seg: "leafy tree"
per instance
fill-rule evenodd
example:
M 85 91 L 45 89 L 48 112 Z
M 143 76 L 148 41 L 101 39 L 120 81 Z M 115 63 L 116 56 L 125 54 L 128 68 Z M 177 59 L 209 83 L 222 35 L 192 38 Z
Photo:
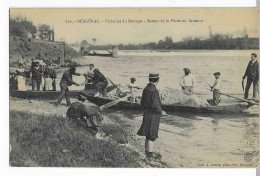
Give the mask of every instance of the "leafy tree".
M 21 16 L 17 16 L 13 18 L 10 18 L 9 25 L 9 35 L 12 35 L 27 38 L 29 33 L 30 34 L 31 34 L 34 39 L 37 31 L 36 25 L 35 27 L 32 22 L 28 20 L 27 19 L 27 18 Z
M 40 39 L 43 40 L 48 40 L 49 36 L 50 28 L 50 26 L 46 24 L 41 24 L 43 25 L 39 25 L 38 30 Z

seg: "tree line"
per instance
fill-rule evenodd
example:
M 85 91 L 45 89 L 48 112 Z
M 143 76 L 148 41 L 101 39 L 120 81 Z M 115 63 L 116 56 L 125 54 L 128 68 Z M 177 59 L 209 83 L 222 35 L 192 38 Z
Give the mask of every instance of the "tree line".
M 166 36 L 164 40 L 160 40 L 156 43 L 157 42 L 151 42 L 143 44 L 119 44 L 118 47 L 119 50 L 166 50 L 187 49 L 220 49 L 224 50 L 229 49 L 241 49 L 239 50 L 246 49 L 258 49 L 259 47 L 259 38 L 249 38 L 247 34 L 241 37 L 237 38 L 233 38 L 232 35 L 215 34 L 206 39 L 204 39 L 197 37 L 193 38 L 191 37 L 187 37 L 185 38 L 181 41 L 177 42 L 173 42 L 172 37 L 170 36 Z M 102 50 L 111 49 L 113 45 L 97 45 L 96 44 L 95 49 L 100 50 Z
M 40 40 L 47 40 L 49 37 L 49 33 L 51 30 L 50 26 L 46 24 L 42 24 L 37 27 L 33 24 L 33 22 L 29 20 L 25 17 L 21 16 L 17 16 L 15 17 L 10 17 L 9 24 L 9 35 L 12 36 L 17 36 L 25 38 L 31 38 L 36 39 L 34 38 L 39 37 Z

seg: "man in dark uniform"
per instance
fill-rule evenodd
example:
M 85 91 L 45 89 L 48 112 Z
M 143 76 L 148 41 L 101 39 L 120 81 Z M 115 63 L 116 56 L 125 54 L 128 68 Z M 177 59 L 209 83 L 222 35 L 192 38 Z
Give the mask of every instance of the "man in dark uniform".
M 161 101 L 159 95 L 159 93 L 156 87 L 158 83 L 159 79 L 159 74 L 154 74 L 150 73 L 149 76 L 149 83 L 145 88 L 143 91 L 142 95 L 141 104 L 142 107 L 145 111 L 143 117 L 143 121 L 141 126 L 137 133 L 138 135 L 142 136 L 146 136 L 145 145 L 145 152 L 147 160 L 160 159 L 161 157 L 160 153 L 154 152 L 154 143 L 156 139 L 157 137 L 158 139 L 158 133 L 160 121 L 160 117 L 167 114 L 162 110 L 161 105 Z
M 100 125 L 101 127 L 101 122 L 103 119 L 101 115 L 97 112 L 92 111 L 86 108 L 86 107 L 83 103 L 85 100 L 85 98 L 80 95 L 79 94 L 78 99 L 79 101 L 72 103 L 69 108 L 67 112 L 67 117 L 71 120 L 73 120 L 76 124 L 81 125 L 83 124 L 84 128 L 90 131 L 94 136 L 98 137 L 100 135 L 97 135 L 99 130 Z
M 81 75 L 80 73 L 76 73 L 76 69 L 75 66 L 71 66 L 69 70 L 64 71 L 62 78 L 60 82 L 61 92 L 60 96 L 59 96 L 57 101 L 57 105 L 61 104 L 62 99 L 65 97 L 67 104 L 67 106 L 70 106 L 71 102 L 70 99 L 68 86 L 70 86 L 74 84 L 74 85 L 79 86 L 79 84 L 78 84 L 72 80 L 72 75 L 80 76 Z
M 96 95 L 94 96 L 97 96 L 99 92 L 100 93 L 104 96 L 102 97 L 106 97 L 107 95 L 107 89 L 106 91 L 108 83 L 108 82 L 104 75 L 100 72 L 98 68 L 97 68 L 95 69 L 94 70 L 94 75 L 93 80 L 94 88 L 98 91 Z
M 259 74 L 259 64 L 257 60 L 257 55 L 254 53 L 251 54 L 251 59 L 248 64 L 246 71 L 243 77 L 242 76 L 243 81 L 247 76 L 247 82 L 245 90 L 244 97 L 246 100 L 248 97 L 248 93 L 251 85 L 253 82 L 253 98 L 258 98 L 259 92 L 258 88 Z
M 56 73 L 55 69 L 54 69 L 52 64 L 49 64 L 47 68 L 44 72 L 44 77 L 48 77 L 52 79 L 52 83 L 53 91 L 56 91 L 56 81 L 55 80 L 57 76 Z
M 32 70 L 32 90 L 36 90 L 34 89 L 37 88 L 37 92 L 38 90 L 39 92 L 41 83 L 42 79 L 41 81 L 42 77 L 42 71 L 39 65 L 39 62 L 38 61 L 34 63 L 36 64 L 33 66 L 31 72 Z
M 11 76 L 9 80 L 10 90 L 18 90 L 18 85 L 17 76 L 15 72 L 10 72 L 10 76 Z

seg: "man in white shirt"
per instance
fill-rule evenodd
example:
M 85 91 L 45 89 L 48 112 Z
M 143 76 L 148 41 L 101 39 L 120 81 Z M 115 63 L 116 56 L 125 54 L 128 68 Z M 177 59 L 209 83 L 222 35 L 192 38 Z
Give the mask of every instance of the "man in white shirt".
M 213 85 L 212 87 L 211 85 L 211 91 L 213 91 L 213 101 L 215 105 L 218 105 L 220 103 L 221 99 L 220 95 L 220 91 L 222 87 L 222 82 L 220 78 L 220 72 L 215 72 L 214 74 L 216 79 Z
M 141 88 L 135 85 L 135 83 L 136 79 L 133 77 L 131 78 L 130 79 L 130 83 L 127 85 L 128 91 L 131 95 L 132 93 L 131 99 L 130 97 L 131 101 L 130 99 L 131 102 L 135 102 L 136 100 L 135 101 L 136 97 L 134 89 L 141 89 Z
M 183 69 L 185 74 L 185 75 L 181 77 L 180 82 L 180 86 L 181 86 L 184 93 L 190 95 L 190 94 L 194 94 L 193 89 L 195 84 L 195 80 L 189 68 L 185 68 Z

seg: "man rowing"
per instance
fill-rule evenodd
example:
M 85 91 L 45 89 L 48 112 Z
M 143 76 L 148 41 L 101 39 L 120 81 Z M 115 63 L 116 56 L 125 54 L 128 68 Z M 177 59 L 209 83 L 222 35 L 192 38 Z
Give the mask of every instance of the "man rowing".
M 251 59 L 248 64 L 247 68 L 243 77 L 242 76 L 243 82 L 246 77 L 247 77 L 247 82 L 245 90 L 244 97 L 246 100 L 248 97 L 248 93 L 252 83 L 253 83 L 253 98 L 256 99 L 258 98 L 259 92 L 258 86 L 259 78 L 259 64 L 257 60 L 257 54 L 253 53 L 251 55 Z
M 99 95 L 100 94 L 104 97 L 108 96 L 107 95 L 107 89 L 106 91 L 108 83 L 108 82 L 104 75 L 100 72 L 98 68 L 95 68 L 94 71 L 94 76 L 92 80 L 93 80 L 94 87 L 97 91 L 98 92 L 94 95 L 95 97 Z
M 130 77 L 130 82 L 127 86 L 128 90 L 127 93 L 131 94 L 131 97 L 129 97 L 129 101 L 132 102 L 136 102 L 136 93 L 135 89 L 143 89 L 141 88 L 137 86 L 136 87 L 135 81 L 136 83 L 136 80 L 133 76 L 131 79 Z
M 67 106 L 70 106 L 71 102 L 70 100 L 69 91 L 68 87 L 72 85 L 80 86 L 78 85 L 80 84 L 78 84 L 72 80 L 72 75 L 80 76 L 81 75 L 80 73 L 76 73 L 76 67 L 74 66 L 70 66 L 70 69 L 65 71 L 64 72 L 62 76 L 62 78 L 60 82 L 61 92 L 60 96 L 59 96 L 57 101 L 57 105 L 61 104 L 63 98 L 65 97 L 67 104 Z
M 220 78 L 220 72 L 215 72 L 214 74 L 216 79 L 215 80 L 214 84 L 210 87 L 211 89 L 212 92 L 213 90 L 213 101 L 214 105 L 218 105 L 219 104 L 221 100 L 220 91 L 222 87 L 222 82 Z
M 194 93 L 193 89 L 195 84 L 195 80 L 189 68 L 184 68 L 183 70 L 185 74 L 185 75 L 181 77 L 180 82 L 180 86 L 181 86 L 184 93 L 190 95 L 190 94 L 194 94 Z

